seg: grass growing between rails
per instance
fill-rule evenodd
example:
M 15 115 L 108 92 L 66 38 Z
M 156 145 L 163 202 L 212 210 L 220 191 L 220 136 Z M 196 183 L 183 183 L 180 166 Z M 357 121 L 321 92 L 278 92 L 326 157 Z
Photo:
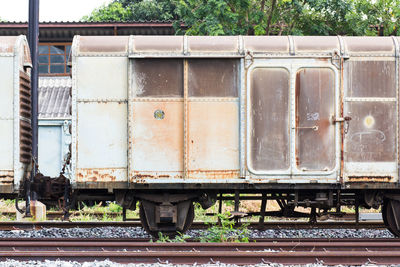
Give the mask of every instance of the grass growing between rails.
M 249 243 L 249 232 L 248 228 L 249 224 L 245 223 L 238 227 L 234 227 L 235 223 L 233 218 L 229 212 L 222 214 L 218 214 L 218 218 L 220 219 L 220 223 L 214 222 L 209 222 L 209 228 L 205 231 L 200 232 L 200 236 L 197 238 L 195 238 L 196 241 L 209 243 L 232 242 L 238 243 L 241 242 Z M 174 237 L 159 232 L 158 235 L 157 243 L 164 243 L 169 242 L 173 243 L 180 242 L 185 242 L 192 237 L 186 234 L 179 233 Z M 153 240 L 150 241 L 153 242 Z
M 249 242 L 249 231 L 248 229 L 249 223 L 243 223 L 238 227 L 234 227 L 235 223 L 233 218 L 229 212 L 225 212 L 227 213 L 217 215 L 220 220 L 220 224 L 215 222 L 210 224 L 210 226 L 207 231 L 201 232 L 199 239 L 200 242 Z

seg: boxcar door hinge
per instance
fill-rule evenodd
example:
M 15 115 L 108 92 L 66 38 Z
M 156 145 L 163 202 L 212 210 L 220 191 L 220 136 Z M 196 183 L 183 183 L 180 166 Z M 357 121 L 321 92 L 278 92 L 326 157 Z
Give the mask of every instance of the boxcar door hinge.
M 335 49 L 332 54 L 332 56 L 331 61 L 334 66 L 338 69 L 341 69 L 341 64 L 342 58 L 339 51 Z
M 245 68 L 248 69 L 249 69 L 249 68 L 253 63 L 254 61 L 253 56 L 253 52 L 249 50 L 248 49 L 245 53 Z

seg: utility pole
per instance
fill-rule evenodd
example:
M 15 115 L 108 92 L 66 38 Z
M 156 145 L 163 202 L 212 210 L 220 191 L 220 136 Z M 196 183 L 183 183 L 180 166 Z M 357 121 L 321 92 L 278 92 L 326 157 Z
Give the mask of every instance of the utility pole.
M 28 35 L 28 41 L 30 48 L 32 64 L 33 67 L 31 73 L 31 103 L 32 115 L 31 119 L 32 135 L 32 149 L 33 165 L 30 182 L 37 173 L 37 168 L 36 164 L 38 161 L 38 51 L 39 29 L 39 0 L 29 0 L 29 12 Z M 27 191 L 26 198 L 26 215 L 30 215 L 30 200 L 31 198 L 30 185 L 29 181 L 25 191 Z M 35 200 L 36 196 L 31 197 Z

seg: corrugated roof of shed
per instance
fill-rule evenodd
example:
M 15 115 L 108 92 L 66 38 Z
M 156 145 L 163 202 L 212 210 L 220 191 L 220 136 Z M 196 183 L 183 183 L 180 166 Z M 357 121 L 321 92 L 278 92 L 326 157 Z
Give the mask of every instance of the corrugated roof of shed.
M 70 93 L 72 85 L 71 78 L 69 77 L 39 77 L 39 118 L 44 119 L 63 119 L 71 117 L 70 111 L 71 103 L 71 98 Z

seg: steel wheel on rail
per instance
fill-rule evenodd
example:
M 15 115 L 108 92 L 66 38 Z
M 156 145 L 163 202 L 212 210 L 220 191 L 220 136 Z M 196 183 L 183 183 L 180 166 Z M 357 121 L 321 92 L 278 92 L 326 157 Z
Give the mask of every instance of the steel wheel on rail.
M 383 220 L 386 226 L 387 226 L 391 233 L 398 237 L 400 237 L 400 201 L 395 200 L 391 199 L 386 199 L 384 202 L 382 209 L 382 214 Z

